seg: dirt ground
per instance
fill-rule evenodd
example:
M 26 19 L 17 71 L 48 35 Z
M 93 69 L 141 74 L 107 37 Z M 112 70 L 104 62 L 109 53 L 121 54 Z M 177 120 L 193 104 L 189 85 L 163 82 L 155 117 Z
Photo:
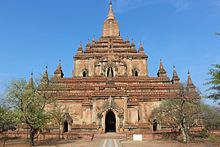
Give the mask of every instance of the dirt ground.
M 178 142 L 164 141 L 144 141 L 140 142 L 132 141 L 124 141 L 126 142 L 122 142 L 123 147 L 220 147 L 220 144 L 206 143 L 191 143 L 186 145 Z
M 143 142 L 137 141 L 120 141 L 122 146 L 123 147 L 220 147 L 220 144 L 208 143 L 193 143 L 185 145 L 175 141 L 160 141 L 151 140 L 147 141 L 141 141 Z M 54 142 L 52 141 L 45 143 L 46 142 L 42 143 L 38 142 L 36 143 L 37 147 L 99 147 L 99 144 L 101 140 L 97 140 L 91 141 L 82 139 L 80 140 L 64 141 Z M 22 140 L 21 139 L 17 140 L 8 140 L 6 143 L 6 147 L 30 147 L 30 146 L 26 140 Z M 0 146 L 4 145 L 3 144 L 2 139 L 0 142 Z

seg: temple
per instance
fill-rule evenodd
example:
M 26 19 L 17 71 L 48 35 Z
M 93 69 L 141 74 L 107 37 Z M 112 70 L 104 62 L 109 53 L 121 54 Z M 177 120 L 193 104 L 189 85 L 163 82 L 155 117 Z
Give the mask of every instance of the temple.
M 51 94 L 51 95 L 64 110 L 64 120 L 61 127 L 62 127 L 63 132 L 82 132 L 84 131 L 96 133 L 104 133 L 111 132 L 122 133 L 132 131 L 134 132 L 140 130 L 156 131 L 160 128 L 158 124 L 152 123 L 150 116 L 153 109 L 159 106 L 162 100 L 176 98 L 181 85 L 180 80 L 175 67 L 173 69 L 173 77 L 169 78 L 163 66 L 163 61 L 160 59 L 157 75 L 151 78 L 148 74 L 148 58 L 141 41 L 138 49 L 135 45 L 134 40 L 130 42 L 128 38 L 124 39 L 121 37 L 119 26 L 114 14 L 113 9 L 112 2 L 110 2 L 108 15 L 104 23 L 102 30 L 102 36 L 97 40 L 93 39 L 86 44 L 85 48 L 82 47 L 82 43 L 81 42 L 73 61 L 74 64 L 72 77 L 65 77 L 63 72 L 61 63 L 59 63 L 53 77 L 49 80 L 47 68 L 44 74 L 40 85 L 39 90 L 44 91 Z M 196 90 L 189 73 L 188 78 L 187 87 L 191 90 Z

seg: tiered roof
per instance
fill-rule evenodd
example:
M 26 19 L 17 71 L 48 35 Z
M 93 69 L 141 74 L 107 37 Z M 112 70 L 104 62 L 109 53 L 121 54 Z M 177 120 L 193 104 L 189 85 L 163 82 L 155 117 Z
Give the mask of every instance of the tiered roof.
M 179 80 L 175 67 L 172 80 L 169 79 L 163 66 L 162 60 L 161 60 L 158 72 L 157 77 L 135 77 L 131 76 L 115 77 L 81 77 L 65 78 L 62 69 L 60 62 L 54 74 L 54 76 L 46 88 L 41 88 L 40 90 L 49 92 L 55 97 L 60 100 L 73 100 L 81 102 L 85 105 L 92 105 L 92 99 L 94 98 L 119 97 L 129 97 L 128 101 L 128 105 L 136 105 L 142 101 L 149 101 L 165 99 L 170 98 L 176 98 L 177 93 L 181 86 Z M 124 41 L 121 37 L 117 21 L 115 19 L 112 7 L 112 3 L 110 3 L 110 7 L 108 16 L 104 24 L 102 36 L 96 41 L 93 39 L 86 44 L 86 48 L 84 50 L 81 43 L 74 60 L 88 59 L 95 58 L 100 58 L 109 54 L 114 55 L 125 58 L 140 59 L 148 59 L 147 55 L 144 53 L 144 49 L 141 42 L 138 51 L 135 47 L 134 40 L 130 43 L 127 37 Z M 188 77 L 188 87 L 196 89 L 192 82 L 190 75 Z M 47 81 L 48 76 L 44 76 L 44 81 Z
M 93 42 L 92 44 L 88 43 L 87 42 L 86 48 L 83 52 L 82 46 L 79 47 L 77 53 L 75 57 L 75 61 L 76 59 L 80 59 L 97 58 L 102 57 L 107 54 L 111 54 L 116 55 L 116 54 L 121 57 L 130 58 L 128 57 L 137 58 L 147 58 L 147 55 L 144 53 L 144 49 L 141 43 L 139 51 L 134 47 L 136 46 L 132 44 L 131 45 L 129 41 L 124 41 L 121 36 L 105 36 L 107 37 L 102 36 L 99 40 Z

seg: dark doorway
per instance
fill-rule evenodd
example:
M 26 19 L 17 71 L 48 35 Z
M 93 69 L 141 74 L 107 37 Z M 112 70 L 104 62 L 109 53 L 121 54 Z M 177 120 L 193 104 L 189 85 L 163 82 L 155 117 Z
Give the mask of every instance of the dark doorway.
M 87 77 L 86 71 L 83 72 L 83 77 Z
M 155 118 L 153 121 L 153 130 L 154 132 L 157 131 L 157 120 Z
M 68 122 L 66 120 L 64 123 L 64 127 L 63 132 L 65 132 L 63 133 L 68 132 Z
M 135 76 L 138 76 L 138 71 L 135 71 Z
M 108 132 L 116 132 L 116 120 L 115 115 L 111 110 L 106 114 L 105 123 L 105 130 L 106 134 Z

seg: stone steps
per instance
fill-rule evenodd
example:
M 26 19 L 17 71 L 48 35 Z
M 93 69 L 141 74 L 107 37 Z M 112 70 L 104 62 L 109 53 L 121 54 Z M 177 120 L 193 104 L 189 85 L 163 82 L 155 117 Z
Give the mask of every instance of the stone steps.
M 122 134 L 112 133 L 107 133 L 105 134 L 95 134 L 94 139 L 94 140 L 103 139 L 126 139 L 126 134 Z

